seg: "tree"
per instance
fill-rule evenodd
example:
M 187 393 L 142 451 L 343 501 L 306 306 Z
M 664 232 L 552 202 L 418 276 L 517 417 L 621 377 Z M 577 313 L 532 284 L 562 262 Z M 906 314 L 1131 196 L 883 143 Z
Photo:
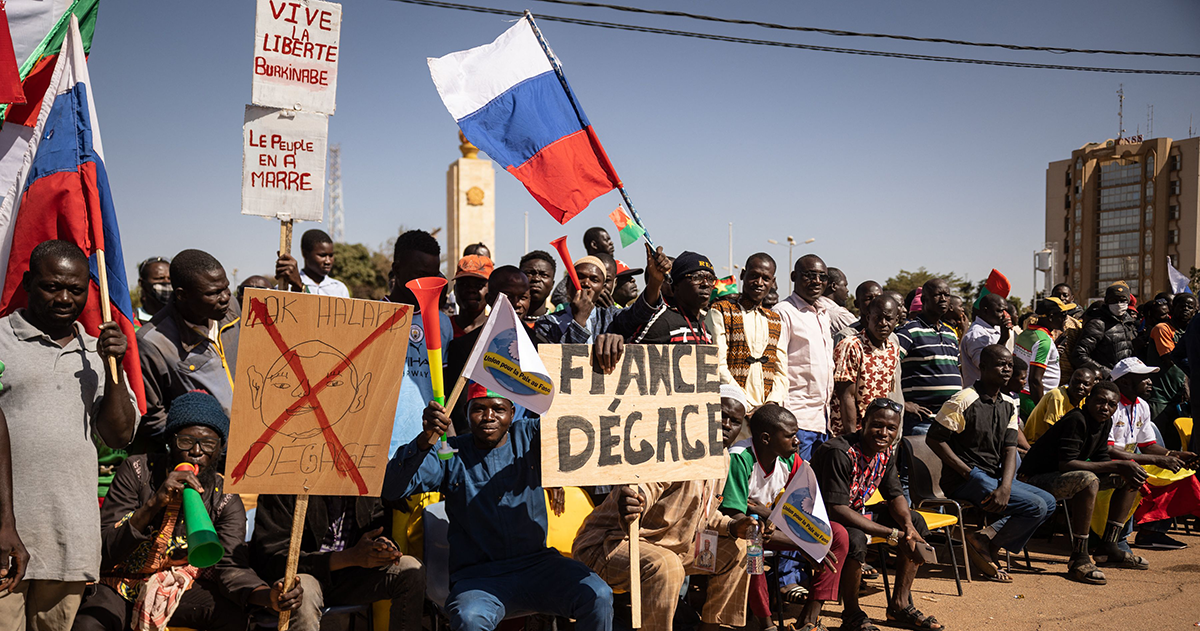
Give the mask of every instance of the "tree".
M 887 279 L 884 283 L 884 289 L 897 292 L 904 296 L 914 289 L 922 286 L 932 278 L 944 278 L 950 286 L 952 294 L 962 297 L 967 303 L 972 303 L 978 294 L 978 290 L 983 286 L 982 282 L 977 286 L 966 278 L 953 273 L 943 274 L 931 272 L 922 266 L 915 271 L 910 271 L 902 269 L 894 276 Z
M 387 291 L 387 271 L 390 267 L 390 256 L 381 252 L 373 252 L 362 244 L 334 243 L 334 263 L 330 275 L 345 283 L 353 297 L 378 300 L 383 298 Z M 382 257 L 384 265 L 379 264 Z

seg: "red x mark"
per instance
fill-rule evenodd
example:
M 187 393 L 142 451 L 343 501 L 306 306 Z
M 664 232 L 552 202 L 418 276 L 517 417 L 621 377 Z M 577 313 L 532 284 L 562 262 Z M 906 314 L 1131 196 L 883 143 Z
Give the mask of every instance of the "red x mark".
M 409 306 L 402 305 L 381 325 L 373 331 L 319 382 L 315 387 L 311 387 L 298 355 L 289 352 L 290 347 L 285 342 L 269 314 L 263 301 L 255 298 L 251 300 L 251 311 L 258 320 L 264 323 L 264 328 L 299 379 L 302 391 L 306 393 L 279 416 L 251 446 L 234 469 L 232 475 L 235 483 L 244 478 L 249 466 L 273 437 L 291 418 L 300 407 L 311 404 L 327 445 L 334 455 L 335 470 L 342 476 L 350 475 L 357 487 L 360 495 L 366 494 L 368 489 L 356 465 L 344 451 L 342 444 L 333 430 L 317 396 L 322 391 L 360 354 L 386 331 L 409 312 Z

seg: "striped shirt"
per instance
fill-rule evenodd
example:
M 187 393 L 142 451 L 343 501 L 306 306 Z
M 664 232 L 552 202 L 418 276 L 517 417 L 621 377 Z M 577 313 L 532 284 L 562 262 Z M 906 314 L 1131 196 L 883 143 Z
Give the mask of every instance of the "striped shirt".
M 928 324 L 918 315 L 895 331 L 900 345 L 901 373 L 901 384 L 905 400 L 914 402 L 936 413 L 942 405 L 963 387 L 959 361 L 959 347 L 957 338 L 949 326 L 940 322 L 935 327 Z

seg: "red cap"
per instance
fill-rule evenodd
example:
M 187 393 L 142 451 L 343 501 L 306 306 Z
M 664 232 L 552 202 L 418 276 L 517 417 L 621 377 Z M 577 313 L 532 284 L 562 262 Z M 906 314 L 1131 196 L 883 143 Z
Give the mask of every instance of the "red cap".
M 456 280 L 465 277 L 475 277 L 487 280 L 494 269 L 494 262 L 489 258 L 481 255 L 473 254 L 462 257 L 459 261 L 454 279 Z

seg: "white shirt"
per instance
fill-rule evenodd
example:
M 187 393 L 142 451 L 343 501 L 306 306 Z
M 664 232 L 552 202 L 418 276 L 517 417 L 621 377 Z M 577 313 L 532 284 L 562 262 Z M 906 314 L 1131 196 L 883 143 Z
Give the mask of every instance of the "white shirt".
M 309 277 L 301 269 L 300 277 L 308 293 L 312 294 L 346 298 L 351 298 L 347 286 L 342 282 L 327 275 L 319 284 Z
M 830 316 L 822 301 L 818 300 L 816 305 L 811 305 L 797 294 L 793 293 L 773 308 L 781 316 L 782 324 L 779 345 L 787 352 L 789 389 L 784 406 L 797 417 L 799 429 L 824 434 L 828 428 L 828 412 L 834 384 L 833 344 L 830 325 Z
M 960 362 L 963 387 L 971 387 L 981 378 L 981 371 L 979 365 L 981 351 L 987 346 L 998 343 L 1001 333 L 999 325 L 994 327 L 988 324 L 977 316 L 965 333 L 960 343 Z
M 1107 444 L 1121 450 L 1132 453 L 1138 447 L 1144 447 L 1157 442 L 1152 423 L 1150 409 L 1148 403 L 1140 398 L 1133 402 L 1129 402 L 1123 395 L 1118 407 L 1111 418 L 1113 424 Z

